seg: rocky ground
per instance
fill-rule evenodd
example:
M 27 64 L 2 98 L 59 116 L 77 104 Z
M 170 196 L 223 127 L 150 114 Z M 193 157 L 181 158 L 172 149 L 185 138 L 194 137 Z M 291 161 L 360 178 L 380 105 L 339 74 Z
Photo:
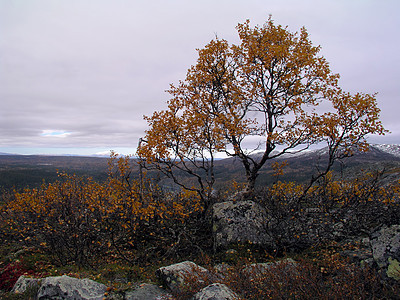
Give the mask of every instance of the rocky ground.
M 194 287 L 200 287 L 197 292 L 190 295 L 190 299 L 204 300 L 209 299 L 244 299 L 224 283 L 227 277 L 232 276 L 229 264 L 221 264 L 206 268 L 189 261 L 185 261 L 160 268 L 156 270 L 157 283 L 142 282 L 126 290 L 115 290 L 105 285 L 89 279 L 78 279 L 64 275 L 41 278 L 34 278 L 21 276 L 15 285 L 11 293 L 17 296 L 26 297 L 33 297 L 25 299 L 59 299 L 78 300 L 89 299 L 93 300 L 110 299 L 134 299 L 138 300 L 167 299 L 189 299 L 187 290 L 193 292 Z M 390 226 L 382 226 L 366 237 L 361 237 L 351 240 L 343 241 L 340 255 L 343 259 L 347 258 L 362 267 L 367 266 L 377 270 L 381 281 L 388 285 L 397 284 L 400 279 L 400 224 Z M 222 221 L 235 226 L 223 226 L 223 232 L 219 236 L 219 244 L 227 244 L 235 241 L 253 238 L 252 242 L 257 243 L 261 237 L 253 233 L 258 231 L 257 215 L 253 212 L 255 205 L 248 205 L 244 207 L 239 205 L 232 209 L 240 212 L 241 219 L 239 221 L 233 213 L 229 214 L 230 223 L 226 220 Z M 290 258 L 266 263 L 256 263 L 242 265 L 241 269 L 234 270 L 250 282 L 256 282 L 272 272 L 281 276 L 295 276 L 302 268 L 302 261 L 297 261 Z M 218 210 L 216 210 L 219 219 L 223 218 Z M 235 253 L 235 249 L 228 251 Z M 278 282 L 285 279 L 278 278 Z

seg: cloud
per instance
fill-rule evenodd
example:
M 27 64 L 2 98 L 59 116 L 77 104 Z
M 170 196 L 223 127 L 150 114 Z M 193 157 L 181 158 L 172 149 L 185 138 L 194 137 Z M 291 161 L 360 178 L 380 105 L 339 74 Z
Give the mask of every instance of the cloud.
M 290 30 L 295 31 L 304 25 L 309 31 L 312 42 L 322 45 L 322 52 L 331 63 L 332 69 L 342 75 L 341 84 L 345 89 L 354 91 L 379 92 L 378 100 L 384 124 L 390 125 L 393 132 L 397 133 L 398 116 L 399 75 L 400 63 L 397 57 L 400 50 L 399 34 L 400 22 L 397 16 L 400 1 L 350 1 L 346 0 L 330 1 L 307 0 L 299 1 L 250 0 L 192 1 L 181 0 L 163 1 L 130 1 L 80 0 L 62 1 L 37 0 L 33 1 L 0 1 L 0 147 L 105 147 L 110 150 L 119 147 L 135 148 L 147 125 L 142 116 L 165 108 L 168 95 L 164 92 L 170 85 L 184 78 L 186 71 L 196 60 L 196 48 L 201 48 L 216 35 L 231 42 L 237 42 L 236 24 L 250 18 L 252 25 L 262 24 L 271 13 L 277 24 L 288 25 Z M 64 138 L 43 134 L 43 130 L 58 129 Z
M 40 136 L 47 137 L 65 138 L 72 134 L 69 132 L 61 130 L 43 130 Z

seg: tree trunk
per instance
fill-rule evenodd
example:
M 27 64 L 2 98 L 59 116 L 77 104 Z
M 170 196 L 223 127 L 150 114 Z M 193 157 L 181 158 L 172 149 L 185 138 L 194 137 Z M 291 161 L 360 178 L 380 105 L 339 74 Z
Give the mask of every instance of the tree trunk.
M 255 181 L 257 176 L 252 176 L 247 178 L 247 183 L 244 189 L 239 191 L 232 196 L 234 197 L 230 198 L 234 201 L 239 201 L 252 200 L 254 196 L 255 192 Z
M 253 198 L 255 191 L 255 184 L 257 176 L 257 174 L 252 174 L 251 176 L 247 178 L 247 182 L 246 187 L 245 187 L 243 196 L 244 200 L 248 200 L 252 198 Z

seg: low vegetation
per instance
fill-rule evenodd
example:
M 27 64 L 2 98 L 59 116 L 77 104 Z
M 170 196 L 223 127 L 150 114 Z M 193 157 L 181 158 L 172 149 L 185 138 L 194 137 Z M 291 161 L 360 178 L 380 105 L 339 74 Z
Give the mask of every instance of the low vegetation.
M 201 280 L 195 277 L 188 276 L 186 280 L 187 284 L 183 290 L 173 294 L 179 299 L 188 299 L 202 288 L 213 282 L 217 281 L 226 285 L 243 299 L 252 299 L 256 300 L 263 299 L 390 299 L 398 297 L 400 290 L 400 285 L 385 285 L 376 271 L 367 266 L 362 268 L 353 262 L 340 256 L 337 248 L 332 247 L 320 247 L 317 252 L 313 251 L 296 256 L 296 263 L 292 263 L 289 259 L 270 266 L 266 270 L 253 263 L 257 255 L 253 256 L 250 251 L 235 264 L 225 268 L 223 277 L 218 269 L 210 265 L 208 269 L 212 271 L 207 275 L 202 276 Z
M 254 199 L 271 213 L 271 217 L 276 223 L 271 233 L 276 241 L 276 249 L 264 249 L 255 245 L 233 245 L 233 255 L 223 250 L 214 252 L 210 212 L 204 209 L 197 194 L 191 191 L 165 192 L 152 180 L 144 178 L 140 181 L 131 179 L 129 158 L 113 155 L 109 162 L 109 177 L 106 182 L 100 183 L 88 178 L 60 173 L 58 181 L 35 188 L 4 195 L 1 211 L 1 284 L 0 290 L 9 291 L 20 275 L 29 275 L 38 277 L 66 274 L 78 277 L 87 277 L 104 282 L 117 289 L 127 289 L 139 281 L 155 281 L 154 270 L 160 266 L 189 259 L 211 268 L 220 263 L 229 264 L 228 273 L 222 281 L 246 299 L 260 299 L 261 295 L 272 299 L 279 298 L 303 297 L 310 295 L 323 299 L 328 289 L 333 298 L 351 294 L 353 298 L 379 298 L 396 292 L 397 286 L 389 287 L 381 283 L 379 275 L 373 268 L 363 267 L 339 255 L 342 246 L 338 241 L 369 232 L 378 225 L 396 223 L 400 211 L 399 202 L 400 184 L 381 185 L 382 173 L 369 174 L 351 181 L 336 180 L 329 173 L 321 183 L 304 193 L 304 185 L 278 181 L 273 185 L 259 189 Z M 290 256 L 301 262 L 294 270 L 288 271 L 282 267 L 275 267 L 268 273 L 251 279 L 241 274 L 244 265 L 256 262 L 272 261 L 285 256 Z M 198 290 L 202 284 L 193 283 L 190 288 L 174 296 L 184 299 Z M 219 195 L 213 202 L 223 201 L 240 189 L 241 185 L 233 185 L 229 193 Z M 344 226 L 338 235 L 332 225 L 342 221 Z
M 59 180 L 50 184 L 44 184 L 39 188 L 17 192 L 7 199 L 3 212 L 4 223 L 8 232 L 4 233 L 7 238 L 20 241 L 27 247 L 35 247 L 51 255 L 56 262 L 61 265 L 72 263 L 82 266 L 90 265 L 101 257 L 116 255 L 130 263 L 136 263 L 140 261 L 151 261 L 154 255 L 168 256 L 174 254 L 174 246 L 183 236 L 179 228 L 187 226 L 196 219 L 196 215 L 201 214 L 201 208 L 195 195 L 190 192 L 175 194 L 163 193 L 158 187 L 147 181 L 139 182 L 129 179 L 129 159 L 112 156 L 110 162 L 109 179 L 103 183 L 98 183 L 89 178 L 83 178 L 75 175 L 59 174 Z M 166 245 L 172 245 L 167 250 Z M 117 171 L 113 170 L 115 164 Z

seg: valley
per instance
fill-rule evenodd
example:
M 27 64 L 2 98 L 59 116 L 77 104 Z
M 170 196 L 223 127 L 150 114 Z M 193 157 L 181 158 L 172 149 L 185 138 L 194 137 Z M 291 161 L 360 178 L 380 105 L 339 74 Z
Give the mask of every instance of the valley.
M 92 177 L 95 181 L 104 181 L 108 174 L 108 158 L 104 157 L 26 155 L 12 155 L 2 154 L 0 158 L 0 191 L 14 188 L 18 189 L 38 187 L 44 182 L 50 183 L 58 179 L 58 172 Z M 351 157 L 335 163 L 333 170 L 336 176 L 350 179 L 368 171 L 385 171 L 388 180 L 392 181 L 400 179 L 400 145 L 372 145 L 367 153 L 356 153 Z M 277 181 L 294 181 L 300 183 L 306 183 L 316 171 L 318 167 L 323 167 L 326 156 L 323 148 L 294 155 L 288 155 L 267 162 L 260 172 L 257 183 L 258 187 L 267 186 Z M 216 189 L 224 189 L 231 184 L 233 180 L 239 183 L 245 181 L 243 166 L 238 158 L 227 158 L 215 161 Z M 170 189 L 174 185 L 169 180 L 152 171 L 147 174 L 156 179 L 162 187 Z M 282 175 L 276 176 L 271 166 L 273 162 L 286 163 Z M 139 169 L 132 158 L 132 171 L 131 178 L 139 178 Z

